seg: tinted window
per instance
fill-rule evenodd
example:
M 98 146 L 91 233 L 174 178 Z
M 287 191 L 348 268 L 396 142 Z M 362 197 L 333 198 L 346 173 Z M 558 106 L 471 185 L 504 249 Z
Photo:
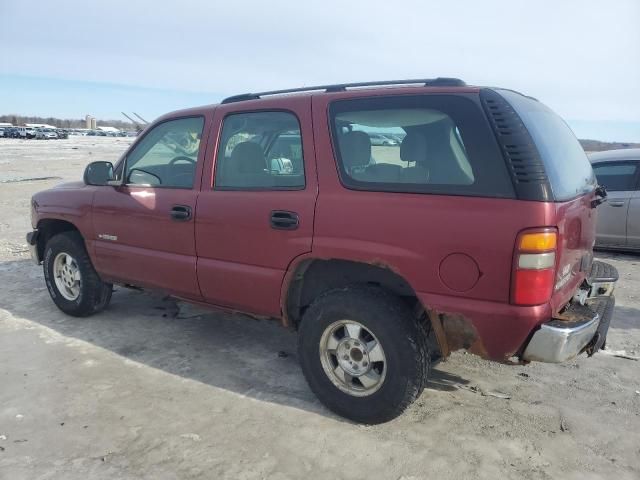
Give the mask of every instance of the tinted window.
M 607 163 L 593 164 L 593 169 L 598 180 L 598 183 L 604 186 L 610 191 L 627 191 L 636 189 L 636 175 L 638 167 L 636 163 Z
M 305 184 L 300 126 L 295 115 L 287 112 L 252 112 L 232 114 L 226 117 L 223 124 L 221 139 L 216 162 L 215 188 L 243 190 L 248 189 L 303 189 Z
M 126 170 L 125 183 L 132 184 L 141 184 L 154 186 L 192 188 L 193 184 L 204 121 L 203 117 L 193 117 L 163 122 L 155 127 L 146 134 L 126 158 Z
M 342 182 L 347 186 L 358 189 L 404 192 L 416 192 L 507 197 L 514 197 L 513 188 L 502 157 L 484 116 L 478 105 L 465 97 L 446 95 L 422 95 L 367 98 L 334 102 L 330 108 L 333 139 L 339 163 Z
M 585 152 L 576 137 L 566 123 L 556 114 L 542 103 L 511 91 L 499 90 L 500 94 L 509 101 L 520 117 L 534 141 L 544 163 L 546 173 L 549 179 L 554 199 L 558 201 L 568 200 L 593 190 L 596 185 L 594 174 Z

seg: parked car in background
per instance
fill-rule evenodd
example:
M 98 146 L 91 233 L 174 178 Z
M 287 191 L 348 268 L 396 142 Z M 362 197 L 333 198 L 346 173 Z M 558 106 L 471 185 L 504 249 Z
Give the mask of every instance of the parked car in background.
M 298 331 L 298 359 L 312 391 L 332 411 L 361 423 L 380 423 L 396 417 L 420 395 L 428 379 L 431 362 L 460 349 L 506 364 L 567 361 L 584 352 L 591 356 L 604 345 L 614 307 L 615 267 L 593 260 L 596 212 L 604 197 L 582 147 L 564 121 L 536 99 L 505 89 L 468 86 L 459 79 L 417 80 L 369 83 L 366 90 L 356 84 L 238 95 L 211 105 L 169 113 L 152 122 L 115 165 L 103 160 L 87 165 L 83 182 L 68 183 L 34 194 L 31 204 L 31 231 L 26 235 L 34 261 L 43 264 L 44 281 L 54 304 L 68 315 L 88 316 L 108 307 L 115 283 L 162 291 L 187 301 L 278 319 Z M 372 143 L 368 132 L 385 128 L 406 132 L 400 148 L 386 148 L 377 162 L 371 163 Z
M 6 133 L 6 130 L 8 130 L 8 128 L 6 129 L 2 127 L 0 127 L 0 138 L 4 138 L 8 136 Z
M 26 127 L 22 126 L 24 127 L 18 127 L 18 138 L 27 139 L 31 139 L 36 137 L 36 130 L 32 127 Z
M 605 249 L 640 250 L 640 149 L 621 149 L 594 153 L 589 156 L 594 171 L 599 183 L 606 188 L 608 195 L 607 200 L 598 211 L 598 217 L 596 233 L 596 247 Z
M 61 139 L 68 139 L 69 134 L 68 130 L 64 129 L 57 129 L 56 132 L 58 138 Z
M 39 128 L 37 129 L 36 130 L 36 134 L 35 138 L 37 139 L 50 140 L 54 139 L 58 139 L 58 136 L 55 130 L 50 128 Z

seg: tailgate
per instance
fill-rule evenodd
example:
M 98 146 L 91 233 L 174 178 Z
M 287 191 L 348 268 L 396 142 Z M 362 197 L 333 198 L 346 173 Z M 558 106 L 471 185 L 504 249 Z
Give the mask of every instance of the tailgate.
M 591 207 L 591 203 L 596 195 L 592 192 L 572 200 L 556 204 L 556 222 L 558 229 L 558 246 L 556 262 L 556 278 L 551 303 L 553 313 L 557 313 L 572 297 L 590 270 L 593 257 L 593 247 L 595 239 L 596 209 Z

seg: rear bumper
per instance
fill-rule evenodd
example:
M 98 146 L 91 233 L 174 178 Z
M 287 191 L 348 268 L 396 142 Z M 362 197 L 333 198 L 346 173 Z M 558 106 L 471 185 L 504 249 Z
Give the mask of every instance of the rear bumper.
M 585 305 L 571 305 L 563 315 L 561 319 L 555 319 L 541 325 L 531 338 L 524 351 L 522 359 L 526 361 L 536 361 L 552 363 L 560 363 L 571 359 L 585 351 L 591 356 L 602 347 L 605 342 L 615 304 L 615 299 L 612 295 L 618 275 L 614 267 L 600 262 L 594 262 L 593 275 L 587 280 L 590 287 L 588 298 Z M 595 271 L 597 267 L 603 271 Z

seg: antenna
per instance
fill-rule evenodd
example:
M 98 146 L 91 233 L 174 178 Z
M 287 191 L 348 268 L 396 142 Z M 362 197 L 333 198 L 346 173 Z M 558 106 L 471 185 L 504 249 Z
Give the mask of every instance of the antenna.
M 143 125 L 142 125 L 137 121 L 132 118 L 124 112 L 121 112 L 123 116 L 127 118 L 130 122 L 132 122 L 138 132 L 138 133 L 145 129 Z
M 135 112 L 133 112 L 134 115 L 142 121 L 145 125 L 149 123 L 148 121 L 147 121 Z

